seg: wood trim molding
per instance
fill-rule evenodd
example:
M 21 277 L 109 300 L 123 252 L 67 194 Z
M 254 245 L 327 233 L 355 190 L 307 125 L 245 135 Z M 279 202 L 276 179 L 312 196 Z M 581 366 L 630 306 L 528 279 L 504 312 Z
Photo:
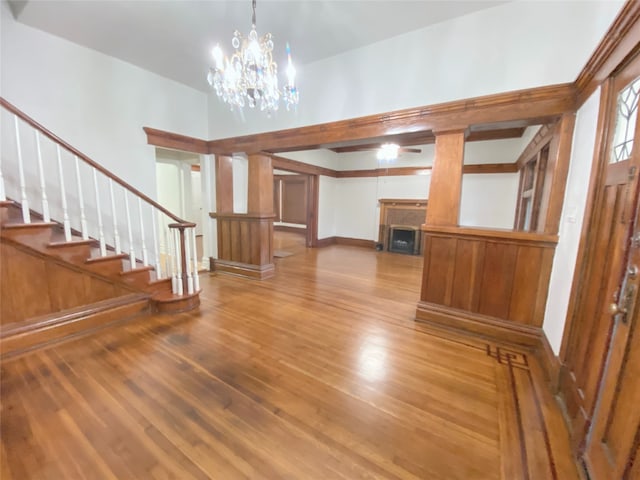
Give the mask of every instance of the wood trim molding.
M 270 278 L 275 275 L 275 267 L 273 263 L 261 265 L 257 265 L 218 259 L 213 259 L 212 263 L 213 267 L 212 271 L 236 275 L 244 277 L 257 279 L 261 280 Z
M 542 333 L 542 328 L 500 320 L 493 317 L 436 304 L 420 301 L 417 306 L 416 313 L 416 321 L 423 322 L 437 327 L 461 332 L 488 339 L 502 344 L 522 346 L 533 349 L 539 346 Z
M 579 109 L 600 84 L 608 78 L 615 69 L 638 51 L 638 40 L 640 36 L 640 3 L 636 0 L 627 0 L 616 18 L 574 82 L 576 87 L 577 95 L 576 109 Z
M 371 248 L 371 249 L 375 248 L 375 241 L 371 240 L 353 238 L 336 236 L 335 238 L 335 244 L 341 245 L 358 247 L 365 248 Z
M 274 231 L 278 231 L 305 235 L 307 231 L 307 227 L 300 228 L 284 225 L 274 225 Z
M 209 217 L 216 219 L 225 219 L 238 220 L 255 221 L 272 220 L 275 218 L 275 214 L 271 213 L 266 214 L 262 213 L 235 213 L 209 212 Z
M 463 165 L 463 174 L 485 174 L 508 173 L 514 173 L 518 172 L 518 168 L 516 163 L 495 163 L 491 164 L 471 164 Z
M 452 236 L 473 237 L 485 239 L 495 239 L 503 242 L 526 243 L 532 243 L 541 246 L 555 246 L 558 241 L 558 236 L 554 235 L 520 231 L 478 228 L 474 227 L 441 226 L 429 225 L 422 225 L 422 231 L 432 234 L 439 234 L 447 236 Z
M 332 169 L 321 167 L 290 159 L 271 154 L 273 168 L 276 169 L 293 172 L 301 174 L 314 175 L 323 175 L 336 178 L 337 174 L 337 171 Z
M 573 83 L 568 83 L 502 93 L 373 115 L 334 122 L 245 136 L 208 141 L 209 153 L 223 154 L 228 152 L 241 151 L 249 153 L 262 150 L 275 153 L 348 141 L 368 139 L 384 136 L 391 132 L 400 133 L 416 131 L 465 129 L 470 125 L 491 122 L 526 120 L 532 124 L 548 122 L 562 114 L 575 108 L 575 87 Z
M 142 127 L 147 136 L 147 144 L 158 147 L 184 151 L 202 154 L 208 154 L 209 152 L 207 141 L 193 137 L 156 129 L 149 127 Z
M 361 178 L 393 176 L 404 176 L 425 175 L 429 174 L 432 168 L 430 165 L 426 167 L 408 167 L 382 168 L 362 170 L 340 170 L 336 171 L 336 178 Z
M 517 171 L 521 170 L 528 161 L 545 145 L 550 142 L 556 130 L 556 123 L 551 124 L 546 124 L 542 126 L 527 145 L 516 161 Z
M 337 237 L 333 236 L 332 237 L 328 237 L 320 239 L 317 240 L 316 248 L 322 248 L 330 246 L 336 244 L 336 238 Z
M 561 365 L 559 358 L 555 355 L 546 335 L 542 330 L 539 340 L 539 344 L 536 349 L 536 353 L 546 379 L 550 388 L 550 391 L 554 394 L 558 391 L 559 385 Z

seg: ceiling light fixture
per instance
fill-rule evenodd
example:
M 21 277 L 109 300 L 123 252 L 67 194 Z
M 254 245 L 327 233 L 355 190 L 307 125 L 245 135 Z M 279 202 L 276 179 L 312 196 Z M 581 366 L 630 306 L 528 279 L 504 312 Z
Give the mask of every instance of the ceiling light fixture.
M 296 72 L 292 62 L 290 48 L 287 42 L 286 50 L 288 61 L 286 72 L 286 83 L 281 92 L 278 87 L 277 64 L 273 61 L 272 54 L 274 45 L 271 32 L 259 38 L 256 29 L 256 0 L 252 0 L 252 28 L 247 38 L 243 37 L 239 30 L 235 31 L 232 40 L 232 45 L 237 51 L 229 58 L 225 57 L 219 44 L 212 51 L 216 67 L 210 69 L 207 78 L 209 83 L 221 99 L 230 105 L 232 110 L 236 107 L 242 109 L 247 103 L 251 109 L 259 106 L 260 110 L 269 113 L 278 110 L 281 95 L 288 111 L 299 102 L 299 93 L 295 85 L 295 76 Z
M 390 143 L 386 143 L 381 145 L 377 153 L 377 160 L 390 161 L 397 160 L 400 147 L 396 144 Z

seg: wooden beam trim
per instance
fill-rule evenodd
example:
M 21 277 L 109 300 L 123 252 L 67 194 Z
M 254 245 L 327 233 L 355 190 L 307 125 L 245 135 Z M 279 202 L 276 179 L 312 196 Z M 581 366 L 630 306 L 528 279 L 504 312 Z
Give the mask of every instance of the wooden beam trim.
M 549 245 L 553 246 L 557 244 L 558 240 L 558 235 L 542 234 L 531 232 L 479 228 L 471 227 L 425 225 L 421 226 L 421 230 L 427 234 L 431 234 L 451 236 L 470 237 L 493 238 L 502 241 L 525 242 L 535 243 L 541 246 Z
M 209 218 L 220 219 L 234 220 L 247 221 L 255 221 L 272 220 L 275 218 L 275 214 L 271 213 L 235 213 L 209 212 Z
M 317 166 L 279 156 L 271 154 L 269 154 L 272 159 L 272 165 L 274 169 L 289 171 L 302 174 L 313 175 L 323 175 L 331 177 L 337 177 L 337 171 L 332 169 Z
M 147 144 L 158 147 L 189 152 L 201 154 L 208 154 L 209 152 L 207 141 L 193 137 L 151 128 L 149 127 L 142 127 L 147 136 Z
M 282 149 L 295 149 L 303 146 L 328 144 L 348 140 L 367 139 L 373 137 L 423 130 L 445 129 L 449 130 L 464 129 L 473 124 L 529 119 L 539 119 L 543 122 L 560 115 L 575 108 L 575 87 L 573 83 L 561 84 L 515 91 L 438 104 L 328 123 L 252 135 L 208 141 L 209 153 L 222 153 L 232 151 L 252 152 L 257 150 Z
M 575 81 L 577 96 L 576 109 L 580 108 L 602 82 L 608 78 L 617 67 L 638 50 L 638 38 L 640 38 L 640 2 L 633 0 L 627 0 L 614 21 L 579 74 Z

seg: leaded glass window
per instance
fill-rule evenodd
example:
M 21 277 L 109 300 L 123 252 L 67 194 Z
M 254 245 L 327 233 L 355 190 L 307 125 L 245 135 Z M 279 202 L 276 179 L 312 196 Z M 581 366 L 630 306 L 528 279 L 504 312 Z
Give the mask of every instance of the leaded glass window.
M 616 163 L 630 158 L 633 145 L 634 135 L 638 110 L 638 103 L 640 91 L 640 77 L 632 82 L 619 93 L 616 112 L 616 121 L 613 142 L 613 148 L 610 163 Z

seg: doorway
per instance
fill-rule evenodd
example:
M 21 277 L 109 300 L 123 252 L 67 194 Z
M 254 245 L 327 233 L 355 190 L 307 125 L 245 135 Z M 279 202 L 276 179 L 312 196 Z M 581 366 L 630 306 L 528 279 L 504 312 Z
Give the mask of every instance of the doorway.
M 636 460 L 640 443 L 640 367 L 640 341 L 637 330 L 639 314 L 636 303 L 639 279 L 638 268 L 640 264 L 640 233 L 638 189 L 638 173 L 640 165 L 640 124 L 637 120 L 640 91 L 640 56 L 635 57 L 603 84 L 600 107 L 601 123 L 605 132 L 599 154 L 600 167 L 593 199 L 593 209 L 587 226 L 582 271 L 576 289 L 576 306 L 567 328 L 567 340 L 561 353 L 563 364 L 560 381 L 560 391 L 571 426 L 574 447 L 593 480 L 638 478 L 640 470 Z

